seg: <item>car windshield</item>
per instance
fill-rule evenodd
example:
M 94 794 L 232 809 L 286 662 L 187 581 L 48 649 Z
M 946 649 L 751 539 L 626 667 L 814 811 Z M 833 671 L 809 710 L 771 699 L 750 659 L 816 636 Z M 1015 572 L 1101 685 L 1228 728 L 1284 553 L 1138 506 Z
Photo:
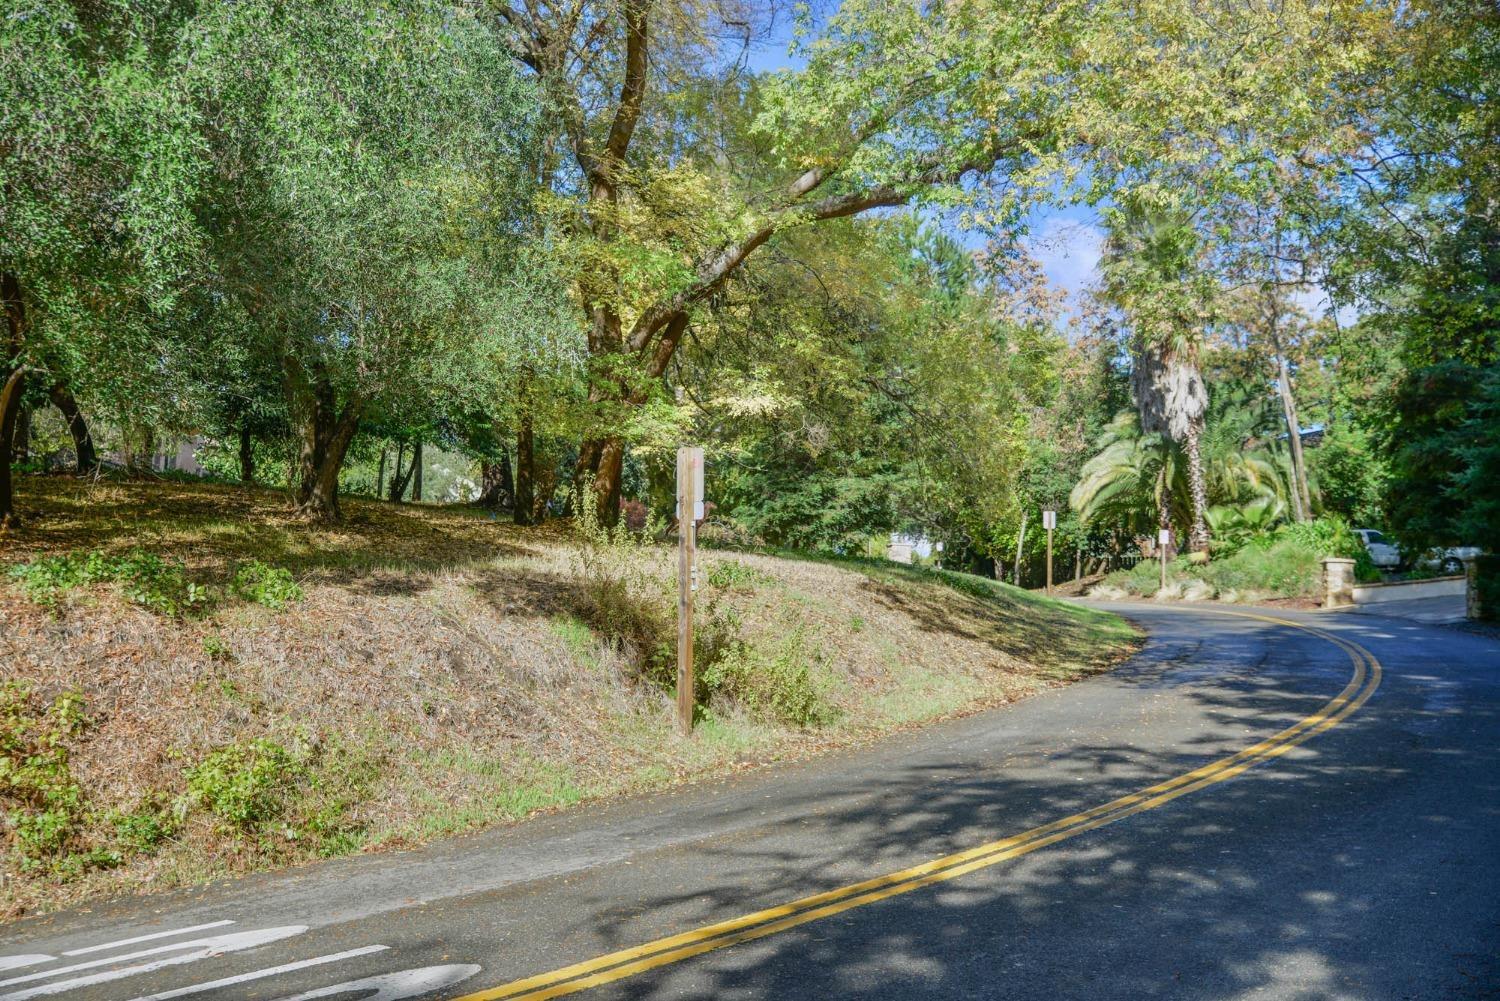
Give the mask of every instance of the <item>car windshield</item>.
M 1367 533 L 1367 541 L 1373 543 L 1384 543 L 1385 539 L 1381 532 L 1370 530 Z

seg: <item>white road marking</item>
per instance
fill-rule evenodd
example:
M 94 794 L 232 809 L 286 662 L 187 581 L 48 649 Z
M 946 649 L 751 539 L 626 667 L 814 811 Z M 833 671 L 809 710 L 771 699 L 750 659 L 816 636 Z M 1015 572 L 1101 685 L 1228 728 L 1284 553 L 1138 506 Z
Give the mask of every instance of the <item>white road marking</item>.
M 358 1001 L 401 1001 L 423 995 L 462 982 L 480 971 L 481 966 L 472 964 L 459 965 L 455 964 L 408 970 L 334 985 L 279 999 L 277 1001 L 306 1001 L 358 992 L 375 992 L 360 997 Z
M 104 951 L 144 942 L 202 931 L 234 924 L 234 920 L 221 920 L 213 922 L 171 930 L 152 933 L 83 948 L 65 951 L 62 956 L 75 956 Z
M 170 990 L 136 998 L 131 1001 L 162 1001 L 258 979 L 275 976 L 307 968 L 388 950 L 386 945 L 375 945 L 323 956 L 208 982 Z
M 307 931 L 308 926 L 292 925 L 231 934 L 164 946 L 118 957 L 107 958 L 60 969 L 33 974 L 0 982 L 0 987 L 54 977 L 67 973 L 198 946 L 196 951 L 135 966 L 112 970 L 64 981 L 41 985 L 0 996 L 0 1001 L 18 1001 L 126 978 L 171 966 L 194 962 L 288 938 Z
M 0 972 L 20 968 L 54 960 L 56 957 L 46 954 L 22 954 L 9 956 L 0 956 Z

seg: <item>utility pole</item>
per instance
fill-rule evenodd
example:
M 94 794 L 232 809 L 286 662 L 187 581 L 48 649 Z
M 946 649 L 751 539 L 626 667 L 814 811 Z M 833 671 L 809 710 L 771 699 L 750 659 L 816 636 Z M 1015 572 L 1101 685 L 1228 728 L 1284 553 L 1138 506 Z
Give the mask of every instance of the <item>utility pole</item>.
M 1053 589 L 1053 534 L 1056 527 L 1056 512 L 1052 510 L 1043 510 L 1043 524 L 1047 534 L 1046 553 L 1046 592 L 1049 596 Z
M 696 525 L 703 516 L 703 449 L 684 445 L 677 452 L 677 513 L 679 546 L 678 575 L 678 639 L 677 702 L 679 729 L 683 735 L 692 734 L 694 699 L 693 630 L 694 594 L 697 588 L 696 545 Z

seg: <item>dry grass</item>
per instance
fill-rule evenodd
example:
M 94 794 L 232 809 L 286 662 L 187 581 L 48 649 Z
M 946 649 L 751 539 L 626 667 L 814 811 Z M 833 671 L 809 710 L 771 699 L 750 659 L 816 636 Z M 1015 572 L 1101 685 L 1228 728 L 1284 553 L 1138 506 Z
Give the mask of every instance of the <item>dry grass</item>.
M 316 836 L 234 831 L 199 810 L 159 847 L 65 881 L 12 869 L 0 890 L 0 917 L 54 908 L 92 896 L 178 885 L 327 854 L 415 844 L 446 833 L 850 743 L 917 722 L 1009 701 L 1104 668 L 1131 649 L 1134 636 L 1115 618 L 967 577 L 950 587 L 934 576 L 888 565 L 853 565 L 744 554 L 704 553 L 705 576 L 725 561 L 747 567 L 721 597 L 750 644 L 771 644 L 798 630 L 837 717 L 816 730 L 777 725 L 727 706 L 714 706 L 689 742 L 675 736 L 670 694 L 640 681 L 622 655 L 579 621 L 575 551 L 563 525 L 523 530 L 474 511 L 347 500 L 348 524 L 334 530 L 313 529 L 289 518 L 281 494 L 204 484 L 89 483 L 27 477 L 19 485 L 26 527 L 0 543 L 0 568 L 77 549 L 146 550 L 185 560 L 193 578 L 222 584 L 238 561 L 253 558 L 292 570 L 307 598 L 280 612 L 241 602 L 225 602 L 203 616 L 169 620 L 132 605 L 106 588 L 71 595 L 53 612 L 0 583 L 0 656 L 5 680 L 25 680 L 44 698 L 69 689 L 82 692 L 90 725 L 71 749 L 71 769 L 96 816 L 135 809 L 145 798 L 181 799 L 186 768 L 224 745 L 264 736 L 303 748 L 316 773 L 299 792 L 338 830 Z M 668 564 L 665 550 L 642 558 Z

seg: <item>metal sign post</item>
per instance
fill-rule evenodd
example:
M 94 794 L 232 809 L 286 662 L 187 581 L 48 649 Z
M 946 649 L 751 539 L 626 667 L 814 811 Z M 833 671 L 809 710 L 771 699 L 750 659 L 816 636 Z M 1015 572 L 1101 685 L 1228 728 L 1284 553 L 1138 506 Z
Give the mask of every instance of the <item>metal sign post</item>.
M 1056 512 L 1052 510 L 1043 510 L 1043 525 L 1047 532 L 1046 559 L 1046 593 L 1050 595 L 1053 589 L 1053 534 L 1056 527 Z
M 693 628 L 694 593 L 697 587 L 696 544 L 696 525 L 703 517 L 703 449 L 685 446 L 677 452 L 677 511 L 679 550 L 677 703 L 680 732 L 687 736 L 692 731 L 694 703 Z
M 1164 590 L 1167 583 L 1167 572 L 1168 552 L 1172 539 L 1172 533 L 1170 529 L 1159 529 L 1158 544 L 1160 559 L 1160 589 Z

